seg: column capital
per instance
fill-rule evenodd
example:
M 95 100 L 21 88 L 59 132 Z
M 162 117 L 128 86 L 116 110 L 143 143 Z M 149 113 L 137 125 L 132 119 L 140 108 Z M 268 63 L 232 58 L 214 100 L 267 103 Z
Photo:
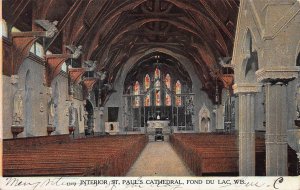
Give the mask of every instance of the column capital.
M 267 82 L 271 81 L 272 82 L 281 81 L 285 83 L 290 81 L 298 77 L 300 70 L 300 68 L 297 66 L 277 66 L 275 67 L 263 68 L 257 71 L 256 70 L 257 81 L 260 82 Z
M 238 84 L 234 84 L 232 87 L 235 94 L 240 93 L 256 93 L 261 91 L 261 87 L 262 85 L 250 83 L 236 83 Z

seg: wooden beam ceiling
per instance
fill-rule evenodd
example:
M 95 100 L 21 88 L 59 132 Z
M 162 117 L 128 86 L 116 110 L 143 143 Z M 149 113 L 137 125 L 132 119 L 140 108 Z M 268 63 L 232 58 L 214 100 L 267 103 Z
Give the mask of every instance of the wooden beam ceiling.
M 193 63 L 199 77 L 206 89 L 210 88 L 212 82 L 217 79 L 221 81 L 222 73 L 217 65 L 219 57 L 231 56 L 232 50 L 239 3 L 239 0 L 126 0 L 27 0 L 17 1 L 3 1 L 4 13 L 4 17 L 9 24 L 22 26 L 22 23 L 32 23 L 34 21 L 28 22 L 28 19 L 48 19 L 52 21 L 55 19 L 59 21 L 58 29 L 59 31 L 53 38 L 47 41 L 46 47 L 58 53 L 64 53 L 65 46 L 71 44 L 84 46 L 83 52 L 82 61 L 90 59 L 99 61 L 97 69 L 106 69 L 111 72 L 109 74 L 113 80 L 119 71 L 124 65 L 129 57 L 134 55 L 141 50 L 146 51 L 152 47 L 163 47 L 190 59 Z M 31 13 L 32 18 L 20 17 L 25 11 Z M 37 29 L 32 24 L 32 30 Z

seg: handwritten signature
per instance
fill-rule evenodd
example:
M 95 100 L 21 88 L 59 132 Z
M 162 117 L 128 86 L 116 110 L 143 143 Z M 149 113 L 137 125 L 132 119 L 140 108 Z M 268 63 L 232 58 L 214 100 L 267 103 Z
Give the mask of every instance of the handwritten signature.
M 219 186 L 222 188 L 224 187 L 235 186 L 249 188 L 249 187 L 262 188 L 266 188 L 266 187 L 275 189 L 279 189 L 279 184 L 283 183 L 284 179 L 283 177 L 278 177 L 272 184 L 263 182 L 261 181 L 257 181 L 250 179 L 244 178 L 246 179 L 240 180 L 238 180 L 243 182 L 241 183 L 237 183 L 234 179 L 232 183 L 227 183 L 223 185 Z

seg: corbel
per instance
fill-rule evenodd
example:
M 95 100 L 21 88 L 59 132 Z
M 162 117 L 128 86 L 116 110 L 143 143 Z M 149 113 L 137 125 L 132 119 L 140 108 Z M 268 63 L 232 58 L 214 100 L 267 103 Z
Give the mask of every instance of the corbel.
M 88 92 L 92 91 L 94 85 L 97 81 L 97 78 L 91 77 L 87 78 L 84 78 L 83 80 L 83 84 L 86 88 L 88 91 Z
M 50 54 L 52 55 L 47 55 L 45 56 L 46 62 L 46 76 L 45 74 L 46 80 L 46 86 L 50 87 L 53 80 L 60 72 L 61 71 L 61 67 L 65 61 L 69 58 L 69 55 L 65 54 Z
M 12 44 L 13 42 L 12 51 L 12 73 L 10 74 L 17 74 L 18 71 L 25 58 L 29 56 L 29 53 L 32 46 L 38 39 L 40 37 L 48 38 L 52 38 L 57 31 L 57 30 L 56 26 L 58 22 L 57 21 L 51 22 L 47 20 L 35 20 L 35 23 L 45 29 L 45 31 L 38 31 L 20 32 L 16 32 L 12 33 Z
M 85 73 L 85 69 L 83 68 L 69 68 L 68 71 L 69 71 L 69 75 L 71 80 L 74 84 L 78 84 L 82 81 L 81 76 Z
M 82 52 L 81 50 L 82 46 L 77 46 L 79 47 L 72 46 L 72 49 L 69 48 L 71 46 L 65 46 L 68 48 L 71 50 L 72 54 L 53 54 L 47 55 L 45 56 L 46 62 L 46 84 L 47 86 L 51 86 L 51 83 L 54 78 L 60 73 L 61 69 L 61 67 L 66 60 L 69 59 L 78 59 Z

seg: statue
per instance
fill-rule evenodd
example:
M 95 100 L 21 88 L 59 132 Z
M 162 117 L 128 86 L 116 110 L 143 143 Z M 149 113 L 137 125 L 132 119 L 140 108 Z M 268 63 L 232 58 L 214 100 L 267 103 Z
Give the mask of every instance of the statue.
M 70 45 L 65 47 L 70 50 L 72 53 L 70 56 L 71 59 L 75 59 L 79 58 L 79 57 L 82 53 L 82 48 L 84 48 L 80 45 L 77 47 L 73 45 Z
M 107 75 L 107 71 L 98 71 L 100 72 L 96 72 L 96 77 L 100 79 L 100 81 L 104 81 L 102 80 L 106 79 Z
M 88 61 L 84 61 L 83 66 L 83 68 L 87 69 L 85 70 L 88 71 L 92 71 L 96 68 L 97 64 L 97 61 L 87 60 Z
M 201 124 L 203 128 L 204 132 L 209 132 L 210 126 L 209 128 L 210 117 L 209 119 L 208 114 L 206 110 L 204 110 L 202 114 L 201 123 Z
M 24 108 L 23 104 L 23 100 L 21 92 L 21 90 L 18 90 L 15 95 L 14 97 L 13 110 L 13 125 L 19 125 L 19 126 L 21 125 L 24 118 L 23 114 Z
M 208 109 L 205 104 L 204 104 L 199 112 L 199 123 L 200 131 L 203 132 L 211 132 L 210 125 L 211 120 L 210 119 L 210 111 Z
M 160 120 L 160 115 L 158 113 L 157 118 L 157 120 Z
M 69 126 L 75 127 L 76 117 L 76 110 L 75 109 L 77 108 L 74 107 L 74 103 L 72 102 L 69 108 Z
M 48 114 L 47 112 L 48 116 L 48 125 L 53 125 L 54 121 L 55 112 L 56 104 L 55 106 L 54 101 L 52 97 L 48 103 Z
M 86 110 L 85 109 L 83 117 L 84 119 L 84 128 L 88 128 L 87 121 L 88 123 L 88 114 Z
M 58 31 L 57 27 L 56 27 L 58 23 L 58 21 L 55 21 L 51 22 L 47 20 L 35 20 L 35 23 L 40 26 L 46 30 L 46 36 L 44 37 L 50 38 L 54 37 L 55 33 L 59 32 Z

